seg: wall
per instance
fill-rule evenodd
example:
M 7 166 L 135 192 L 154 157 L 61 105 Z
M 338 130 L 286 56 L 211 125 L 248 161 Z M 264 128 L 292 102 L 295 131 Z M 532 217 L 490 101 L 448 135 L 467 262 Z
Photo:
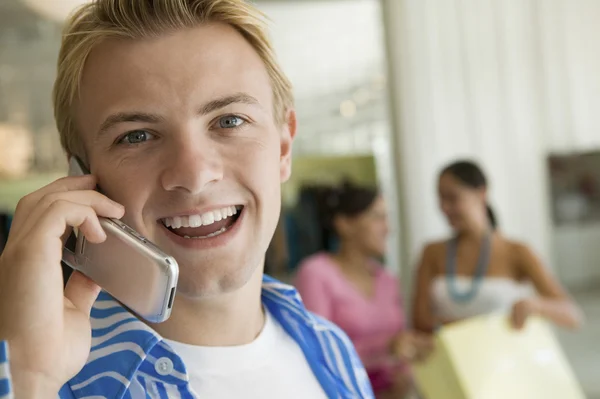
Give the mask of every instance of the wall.
M 487 170 L 491 183 L 491 203 L 497 209 L 503 232 L 531 245 L 564 280 L 574 284 L 598 277 L 594 259 L 598 258 L 599 228 L 590 226 L 579 229 L 553 227 L 550 215 L 546 158 L 549 152 L 565 152 L 600 148 L 600 138 L 596 131 L 600 121 L 600 47 L 597 39 L 600 35 L 600 2 L 589 0 L 506 0 L 502 1 L 458 0 L 383 0 L 396 132 L 396 153 L 399 158 L 404 246 L 408 250 L 404 261 L 412 264 L 425 242 L 448 233 L 438 213 L 434 189 L 437 172 L 443 164 L 458 157 L 475 158 Z
M 0 125 L 18 125 L 33 137 L 35 155 L 32 165 L 36 172 L 45 172 L 49 170 L 58 170 L 66 166 L 66 160 L 61 149 L 54 121 L 51 99 L 51 92 L 55 75 L 57 55 L 60 43 L 61 27 L 58 23 L 46 20 L 38 15 L 19 0 L 1 0 L 0 5 Z
M 600 76 L 600 47 L 599 43 L 600 31 L 600 2 L 592 0 L 552 0 L 539 9 L 539 18 L 541 53 L 544 60 L 542 75 L 545 83 L 544 99 L 546 110 L 546 147 L 549 152 L 567 153 L 600 149 L 600 135 L 597 130 L 600 123 Z M 597 284 L 600 280 L 600 224 L 588 224 L 579 226 L 557 226 L 552 229 L 552 252 L 559 276 L 567 284 L 573 287 L 583 287 Z
M 587 225 L 567 226 L 561 226 L 554 229 L 553 235 L 552 248 L 555 264 L 559 266 L 557 271 L 558 275 L 563 282 L 569 286 L 575 288 L 583 288 L 596 287 L 600 279 L 600 225 L 596 224 L 591 224 Z
M 534 13 L 532 2 L 517 0 L 498 2 L 465 1 L 461 2 L 406 0 L 383 1 L 388 33 L 388 45 L 397 135 L 397 154 L 399 161 L 401 190 L 403 202 L 403 221 L 407 264 L 414 264 L 425 242 L 447 236 L 448 230 L 439 213 L 435 188 L 438 172 L 443 165 L 457 158 L 468 157 L 480 162 L 489 175 L 491 204 L 497 211 L 503 231 L 510 236 L 528 243 L 545 259 L 549 259 L 549 213 L 547 208 L 544 154 L 542 135 L 540 93 L 538 89 L 537 68 L 539 61 L 535 56 L 532 21 Z

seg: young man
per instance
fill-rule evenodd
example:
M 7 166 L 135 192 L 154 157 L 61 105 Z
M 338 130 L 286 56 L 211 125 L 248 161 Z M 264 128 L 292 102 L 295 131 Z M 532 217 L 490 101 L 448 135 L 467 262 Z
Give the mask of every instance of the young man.
M 243 0 L 98 0 L 80 9 L 67 24 L 60 54 L 54 96 L 56 122 L 66 152 L 84 159 L 93 176 L 63 178 L 23 198 L 17 207 L 9 240 L 0 260 L 0 397 L 14 394 L 18 399 L 55 397 L 158 398 L 354 398 L 373 397 L 366 374 L 347 337 L 335 326 L 307 312 L 292 288 L 262 275 L 265 253 L 277 223 L 280 206 L 280 185 L 290 174 L 292 141 L 297 129 L 290 84 L 276 62 L 259 12 Z M 64 233 L 75 226 L 93 243 L 105 239 L 97 216 L 120 218 L 176 258 L 180 267 L 178 291 L 170 320 L 154 326 L 142 323 L 104 293 L 98 295 L 100 288 L 80 274 L 74 273 L 63 292 L 60 263 Z M 199 217 L 205 222 L 202 227 L 185 227 Z M 92 190 L 98 182 L 107 197 Z

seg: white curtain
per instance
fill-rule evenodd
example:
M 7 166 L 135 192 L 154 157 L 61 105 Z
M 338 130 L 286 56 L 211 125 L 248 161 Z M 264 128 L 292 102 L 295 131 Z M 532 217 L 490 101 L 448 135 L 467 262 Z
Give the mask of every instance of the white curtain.
M 465 156 L 479 161 L 489 175 L 491 202 L 499 217 L 501 228 L 507 235 L 529 243 L 549 265 L 555 256 L 546 163 L 548 153 L 600 148 L 600 0 L 382 0 L 391 80 L 392 108 L 396 131 L 396 149 L 399 160 L 399 185 L 402 213 L 404 261 L 414 264 L 425 242 L 447 235 L 447 228 L 439 213 L 435 186 L 438 171 L 445 163 Z M 404 270 L 404 277 L 410 276 L 410 270 Z
M 558 152 L 597 150 L 600 145 L 600 2 L 596 0 L 539 0 L 539 15 L 538 20 L 540 36 L 540 53 L 543 60 L 541 72 L 543 83 L 543 94 L 545 113 L 546 144 L 549 151 Z

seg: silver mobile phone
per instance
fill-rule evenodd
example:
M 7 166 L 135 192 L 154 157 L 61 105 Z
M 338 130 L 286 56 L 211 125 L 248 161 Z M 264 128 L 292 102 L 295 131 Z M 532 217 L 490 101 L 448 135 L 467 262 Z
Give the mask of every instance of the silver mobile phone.
M 76 240 L 72 239 L 63 249 L 63 262 L 72 268 L 81 272 L 90 278 L 122 304 L 147 321 L 157 323 L 167 320 L 170 315 L 175 295 L 179 269 L 176 260 L 161 250 L 147 239 L 119 220 L 110 218 L 98 217 L 107 237 L 103 243 L 95 244 L 87 241 L 82 233 L 76 234 Z M 76 157 L 70 157 L 69 176 L 90 174 L 84 164 Z

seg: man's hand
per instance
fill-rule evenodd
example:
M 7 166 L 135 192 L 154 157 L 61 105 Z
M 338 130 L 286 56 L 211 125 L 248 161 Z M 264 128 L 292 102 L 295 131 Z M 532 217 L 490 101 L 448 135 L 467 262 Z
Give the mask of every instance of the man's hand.
M 92 176 L 62 178 L 23 198 L 17 206 L 7 243 L 0 258 L 0 340 L 8 340 L 10 355 L 10 366 L 16 398 L 55 397 L 60 387 L 82 368 L 89 354 L 91 343 L 90 310 L 101 288 L 81 274 L 75 271 L 64 290 L 60 263 L 62 256 L 63 240 L 74 226 L 92 243 L 102 243 L 106 238 L 97 216 L 120 218 L 124 215 L 124 208 L 94 190 L 96 179 Z

